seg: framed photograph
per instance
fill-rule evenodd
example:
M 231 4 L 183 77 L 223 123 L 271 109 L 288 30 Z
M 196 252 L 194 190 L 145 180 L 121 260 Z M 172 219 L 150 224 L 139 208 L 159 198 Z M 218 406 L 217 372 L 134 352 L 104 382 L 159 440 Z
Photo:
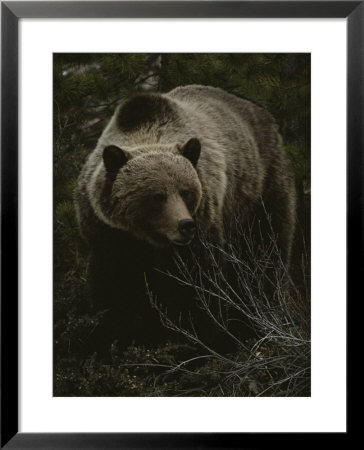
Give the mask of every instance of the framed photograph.
M 335 433 L 337 438 L 347 438 L 347 299 L 355 292 L 362 265 L 363 29 L 363 2 L 2 2 L 2 80 L 1 151 L 2 163 L 1 446 L 7 448 L 258 448 L 278 438 L 290 445 L 300 432 L 304 443 L 311 433 Z

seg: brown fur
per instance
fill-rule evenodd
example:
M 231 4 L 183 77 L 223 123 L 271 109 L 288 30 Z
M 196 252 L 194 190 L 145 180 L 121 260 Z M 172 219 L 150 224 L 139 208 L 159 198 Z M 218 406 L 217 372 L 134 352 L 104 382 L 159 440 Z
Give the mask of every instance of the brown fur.
M 179 220 L 193 217 L 208 237 L 223 245 L 226 238 L 227 227 L 236 219 L 243 224 L 253 217 L 262 198 L 272 216 L 272 220 L 279 238 L 285 258 L 289 260 L 294 231 L 295 199 L 294 183 L 288 162 L 281 147 L 281 140 L 274 122 L 267 111 L 251 102 L 236 97 L 216 88 L 200 86 L 179 87 L 167 94 L 143 94 L 122 104 L 117 110 L 101 137 L 96 148 L 91 154 L 81 174 L 76 203 L 83 234 L 90 239 L 96 234 L 100 223 L 125 231 L 155 246 L 165 246 L 178 237 L 177 225 Z M 127 161 L 112 177 L 107 172 L 103 158 L 105 146 L 116 146 L 124 151 Z M 197 138 L 201 145 L 201 153 L 195 167 L 183 154 L 183 147 L 190 138 Z M 188 202 L 180 193 L 185 191 L 190 192 Z
M 86 237 L 94 234 L 98 221 L 125 231 L 154 245 L 165 245 L 176 231 L 177 221 L 182 217 L 195 217 L 200 228 L 220 244 L 224 244 L 226 228 L 234 217 L 243 223 L 251 217 L 262 198 L 270 210 L 286 256 L 289 260 L 294 230 L 295 198 L 294 184 L 288 162 L 281 147 L 281 140 L 271 116 L 261 107 L 215 88 L 200 86 L 179 87 L 168 94 L 141 95 L 122 104 L 117 110 L 101 137 L 96 148 L 87 161 L 81 176 L 77 196 L 77 207 L 82 230 Z M 114 145 L 124 150 L 128 156 L 128 161 L 115 176 L 113 180 L 108 179 L 102 156 L 104 148 L 108 145 Z M 181 148 L 190 138 L 198 138 L 201 144 L 201 154 L 195 169 L 188 159 L 181 155 Z M 190 205 L 183 202 L 180 193 L 187 188 L 193 193 Z M 157 203 L 151 199 L 158 193 L 166 195 L 166 201 Z M 123 119 L 127 125 L 122 127 Z M 143 101 L 146 107 L 143 111 Z
M 171 317 L 179 320 L 181 311 L 191 311 L 196 323 L 201 321 L 201 311 L 196 305 L 195 295 L 162 273 L 168 272 L 173 265 L 173 250 L 182 243 L 186 246 L 180 252 L 194 271 L 194 264 L 188 257 L 189 244 L 198 249 L 199 238 L 202 234 L 210 241 L 223 246 L 227 240 L 239 238 L 235 226 L 248 227 L 260 214 L 262 199 L 271 218 L 283 259 L 289 262 L 295 225 L 295 191 L 289 163 L 283 151 L 276 125 L 267 111 L 253 103 L 236 97 L 216 88 L 200 86 L 184 86 L 165 94 L 143 94 L 121 103 L 101 136 L 94 151 L 90 154 L 81 174 L 76 194 L 76 204 L 81 231 L 90 243 L 89 280 L 92 300 L 97 309 L 109 310 L 108 316 L 93 335 L 93 349 L 102 344 L 107 348 L 114 339 L 120 339 L 125 345 L 132 340 L 144 343 L 160 342 L 161 327 L 158 314 L 151 309 L 145 294 L 145 276 Z M 187 236 L 182 239 L 181 222 L 192 222 L 193 218 L 200 232 L 194 238 Z M 208 327 L 204 331 L 207 336 L 211 334 Z

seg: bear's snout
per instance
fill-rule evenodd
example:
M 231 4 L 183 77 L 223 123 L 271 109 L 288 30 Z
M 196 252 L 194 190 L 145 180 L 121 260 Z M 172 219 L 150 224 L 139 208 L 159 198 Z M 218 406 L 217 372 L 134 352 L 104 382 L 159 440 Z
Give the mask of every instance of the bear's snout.
M 178 222 L 178 229 L 183 238 L 189 241 L 192 239 L 196 231 L 196 228 L 195 223 L 193 219 L 184 219 Z

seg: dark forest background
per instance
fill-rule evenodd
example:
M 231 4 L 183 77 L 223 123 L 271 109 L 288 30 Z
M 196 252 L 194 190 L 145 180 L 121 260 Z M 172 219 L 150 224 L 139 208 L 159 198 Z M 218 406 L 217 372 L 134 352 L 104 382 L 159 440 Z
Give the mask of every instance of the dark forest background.
M 190 346 L 170 343 L 157 348 L 131 347 L 121 352 L 116 342 L 110 346 L 110 361 L 105 362 L 96 354 L 87 354 L 86 346 L 87 339 L 102 318 L 103 311 L 91 312 L 87 296 L 86 279 L 88 248 L 80 235 L 75 213 L 73 195 L 82 166 L 112 114 L 119 101 L 141 91 L 167 92 L 177 86 L 191 84 L 211 85 L 258 102 L 268 109 L 277 121 L 287 154 L 291 160 L 295 175 L 299 202 L 297 241 L 305 242 L 296 246 L 296 259 L 309 258 L 310 230 L 310 54 L 54 54 L 54 279 L 54 396 L 73 396 L 230 395 L 277 395 L 308 395 L 310 382 L 310 359 L 309 330 L 299 330 L 299 345 L 291 346 L 292 338 L 286 347 L 278 340 L 266 339 L 249 342 L 249 352 L 241 351 L 227 358 L 211 356 L 185 365 L 186 358 L 190 358 Z M 305 286 L 304 300 L 309 306 L 309 289 Z M 309 322 L 309 308 L 304 308 L 305 321 Z M 306 278 L 310 267 L 305 267 L 305 283 L 310 284 Z M 291 336 L 292 331 L 283 335 Z

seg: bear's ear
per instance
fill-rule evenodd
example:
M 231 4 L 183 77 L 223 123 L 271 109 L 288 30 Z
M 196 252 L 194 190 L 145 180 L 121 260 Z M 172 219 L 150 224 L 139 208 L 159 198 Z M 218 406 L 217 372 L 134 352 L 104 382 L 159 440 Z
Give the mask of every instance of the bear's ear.
M 196 138 L 191 138 L 180 149 L 181 154 L 191 161 L 190 162 L 194 165 L 192 166 L 196 166 L 197 163 L 200 156 L 201 149 L 201 145 L 199 140 Z
M 106 170 L 110 173 L 116 173 L 124 165 L 125 165 L 129 158 L 129 154 L 118 147 L 113 145 L 105 146 L 103 153 L 103 159 Z

